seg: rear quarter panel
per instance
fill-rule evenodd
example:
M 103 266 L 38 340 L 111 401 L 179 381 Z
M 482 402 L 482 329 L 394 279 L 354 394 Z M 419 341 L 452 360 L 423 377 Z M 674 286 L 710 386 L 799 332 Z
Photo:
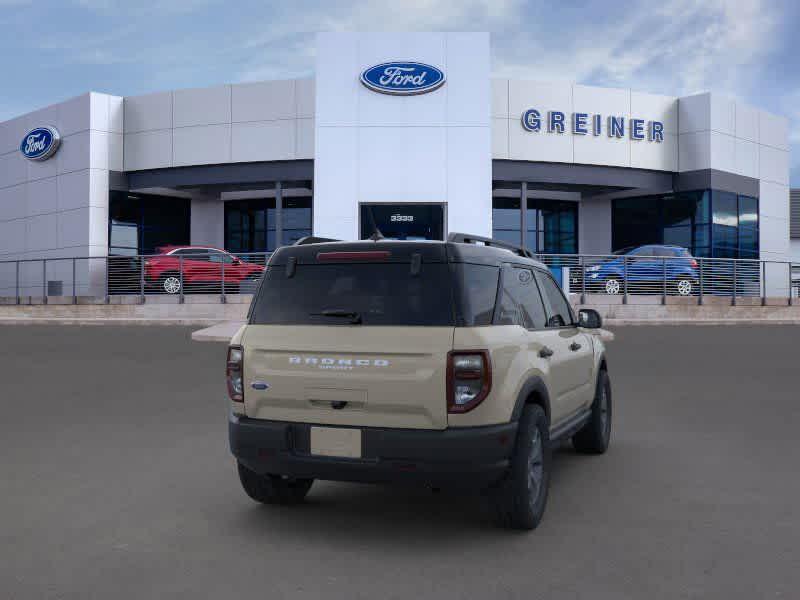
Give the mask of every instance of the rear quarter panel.
M 485 349 L 489 351 L 492 364 L 492 385 L 489 395 L 482 403 L 466 414 L 448 414 L 448 427 L 466 427 L 505 423 L 510 422 L 518 395 L 529 378 L 536 376 L 541 378 L 547 386 L 547 363 L 532 355 L 527 331 L 520 326 L 493 326 L 455 329 L 453 350 Z

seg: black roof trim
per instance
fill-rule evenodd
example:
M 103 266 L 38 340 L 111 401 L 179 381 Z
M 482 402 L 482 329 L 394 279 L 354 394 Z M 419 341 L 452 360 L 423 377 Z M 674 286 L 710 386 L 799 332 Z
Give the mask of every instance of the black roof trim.
M 314 242 L 309 241 L 279 248 L 271 256 L 269 264 L 273 266 L 286 265 L 292 257 L 297 265 L 318 263 L 317 256 L 320 252 L 361 252 L 378 249 L 389 251 L 392 255 L 384 262 L 391 263 L 411 263 L 419 260 L 423 265 L 427 263 L 469 263 L 493 266 L 500 266 L 506 263 L 520 264 L 547 270 L 547 267 L 537 260 L 531 252 L 500 241 L 463 234 L 456 234 L 474 242 L 460 241 L 430 241 L 369 240 L 353 241 L 322 241 L 318 237 Z M 453 240 L 462 238 L 451 235 Z

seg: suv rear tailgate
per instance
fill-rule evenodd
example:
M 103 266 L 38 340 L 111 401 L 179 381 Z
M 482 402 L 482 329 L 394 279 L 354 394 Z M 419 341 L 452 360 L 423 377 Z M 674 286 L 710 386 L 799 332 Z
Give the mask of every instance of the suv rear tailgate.
M 394 326 L 248 325 L 244 338 L 244 395 L 246 416 L 253 418 L 322 424 L 395 428 L 444 429 L 447 425 L 446 398 L 446 372 L 447 354 L 452 348 L 454 327 Z

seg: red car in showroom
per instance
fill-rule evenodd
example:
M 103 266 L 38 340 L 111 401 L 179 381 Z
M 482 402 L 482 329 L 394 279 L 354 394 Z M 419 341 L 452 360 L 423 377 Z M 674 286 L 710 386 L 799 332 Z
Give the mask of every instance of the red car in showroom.
M 248 291 L 244 288 L 253 289 L 265 270 L 264 266 L 244 260 L 218 248 L 194 246 L 168 246 L 157 249 L 160 254 L 146 258 L 144 264 L 144 273 L 147 285 L 163 293 L 172 294 L 180 294 L 182 286 L 184 291 L 219 291 L 224 279 L 225 291 Z

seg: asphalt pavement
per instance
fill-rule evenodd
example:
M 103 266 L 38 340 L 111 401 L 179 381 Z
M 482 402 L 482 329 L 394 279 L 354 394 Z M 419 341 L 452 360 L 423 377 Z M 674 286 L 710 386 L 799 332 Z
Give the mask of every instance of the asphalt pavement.
M 304 505 L 287 508 L 257 506 L 242 493 L 227 446 L 224 374 L 225 344 L 190 342 L 191 328 L 131 326 L 0 326 L 0 599 L 126 599 L 437 598 L 657 599 L 700 598 L 798 598 L 800 587 L 800 454 L 797 450 L 800 425 L 800 326 L 617 327 L 608 354 L 616 407 L 612 445 L 606 456 L 584 457 L 565 447 L 557 452 L 549 502 L 543 523 L 531 534 L 496 529 L 478 496 L 447 492 L 317 481 Z

